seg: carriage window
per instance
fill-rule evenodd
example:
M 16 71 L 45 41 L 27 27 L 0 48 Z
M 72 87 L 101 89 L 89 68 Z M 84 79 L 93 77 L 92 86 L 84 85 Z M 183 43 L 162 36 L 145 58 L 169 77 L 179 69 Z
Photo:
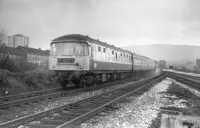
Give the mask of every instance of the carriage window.
M 51 47 L 51 51 L 50 53 L 53 57 L 55 55 L 59 55 L 60 45 L 60 43 L 55 43 L 57 44 L 52 44 Z
M 131 56 L 127 55 L 127 60 L 128 64 L 130 61 L 130 57 Z
M 83 56 L 88 55 L 88 48 L 87 44 L 83 43 L 75 43 L 75 55 L 79 56 Z
M 84 56 L 88 55 L 88 45 L 86 43 L 72 42 L 65 42 L 63 43 L 56 43 L 51 45 L 51 55 L 55 56 L 53 55 L 69 56 L 75 55 L 80 56 Z
M 98 51 L 101 52 L 101 47 L 98 47 Z
M 103 48 L 103 52 L 105 53 L 106 52 L 106 48 Z
M 115 53 L 116 61 L 118 61 L 117 57 L 117 53 Z
M 112 55 L 114 55 L 114 51 L 112 51 Z

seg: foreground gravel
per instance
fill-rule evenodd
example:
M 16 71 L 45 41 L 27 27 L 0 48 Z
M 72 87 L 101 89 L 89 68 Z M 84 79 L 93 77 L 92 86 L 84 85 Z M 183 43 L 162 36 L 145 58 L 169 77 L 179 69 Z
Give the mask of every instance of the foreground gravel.
M 163 95 L 160 92 L 166 91 L 169 86 L 172 82 L 171 79 L 168 78 L 164 80 L 157 84 L 149 90 L 141 95 L 134 95 L 126 99 L 129 102 L 125 103 L 119 103 L 118 105 L 119 109 L 115 111 L 103 112 L 99 114 L 101 116 L 97 116 L 88 120 L 80 125 L 80 127 L 85 128 L 103 128 L 101 127 L 108 128 L 148 128 L 151 124 L 154 119 L 156 119 L 159 113 L 158 109 L 162 106 L 164 105 L 164 103 L 159 101 Z
M 40 112 L 64 105 L 68 104 L 90 97 L 106 92 L 111 90 L 114 89 L 122 87 L 135 83 L 135 81 L 131 81 L 133 82 L 127 82 L 123 84 L 120 84 L 100 89 L 92 91 L 80 92 L 77 94 L 72 94 L 72 95 L 59 98 L 51 100 L 46 100 L 39 103 L 34 103 L 30 105 L 25 105 L 21 107 L 13 107 L 7 111 L 0 111 L 0 123 L 1 123 L 18 118 L 32 114 Z
M 160 128 L 162 124 L 161 122 L 162 114 L 169 114 L 169 117 L 174 111 L 178 111 L 179 116 L 184 116 L 181 114 L 192 116 L 200 116 L 200 92 L 187 86 L 176 81 L 170 78 L 167 78 L 161 82 L 143 93 L 141 92 L 137 92 L 140 94 L 136 94 L 128 98 L 122 103 L 117 103 L 113 108 L 115 109 L 109 109 L 88 120 L 77 127 L 86 128 L 142 128 Z

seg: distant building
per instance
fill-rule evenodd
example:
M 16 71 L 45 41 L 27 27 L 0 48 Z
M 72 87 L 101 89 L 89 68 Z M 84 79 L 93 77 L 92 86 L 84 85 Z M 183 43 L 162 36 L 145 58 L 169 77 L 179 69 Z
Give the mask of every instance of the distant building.
M 16 64 L 20 67 L 22 68 L 26 65 L 24 65 L 26 61 L 25 54 L 26 53 L 18 49 L 12 47 L 2 46 L 0 48 L 0 69 L 3 68 L 7 63 L 8 65 L 8 61 L 11 60 L 15 62 L 15 64 Z
M 196 59 L 196 66 L 200 66 L 200 59 Z
M 3 46 L 7 46 L 8 44 L 4 41 L 1 42 L 0 40 L 0 47 Z
M 164 60 L 160 60 L 159 62 L 160 64 L 161 69 L 162 68 L 166 68 L 166 61 Z
M 18 69 L 26 69 L 30 67 L 34 68 L 35 67 L 39 66 L 47 68 L 48 66 L 48 60 L 50 51 L 48 50 L 44 50 L 20 46 L 16 47 L 18 48 L 10 47 L 4 45 L 0 47 L 0 69 L 4 67 L 5 64 L 7 64 L 7 62 L 5 61 L 12 61 L 20 68 Z
M 46 63 L 48 63 L 48 59 L 50 52 L 49 50 L 43 50 L 39 49 L 31 48 L 20 46 L 18 46 L 17 49 L 19 49 L 25 52 L 26 54 L 26 58 L 28 63 L 32 63 L 36 64 L 43 65 Z
M 0 47 L 4 45 L 5 46 L 9 45 L 8 44 L 8 42 L 7 37 L 1 37 L 1 34 L 0 36 Z
M 2 59 L 4 57 L 8 57 L 12 59 L 20 60 L 25 58 L 25 52 L 24 52 L 19 49 L 18 49 L 11 47 L 4 46 L 0 47 L 0 59 Z
M 21 34 L 16 34 L 12 36 L 9 36 L 8 39 L 8 46 L 12 47 L 16 47 L 15 48 L 19 46 L 29 47 L 29 37 L 25 36 Z

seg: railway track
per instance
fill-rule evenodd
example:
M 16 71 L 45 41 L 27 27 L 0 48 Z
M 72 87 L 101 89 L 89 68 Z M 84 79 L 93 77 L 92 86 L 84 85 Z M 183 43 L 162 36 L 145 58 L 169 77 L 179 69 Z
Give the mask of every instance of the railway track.
M 48 93 L 53 93 L 60 92 L 61 90 L 61 88 L 56 88 L 54 89 L 50 89 L 46 90 L 38 91 L 31 92 L 18 94 L 14 95 L 4 96 L 5 97 L 0 97 L 0 109 L 2 109 L 10 107 L 17 105 L 19 105 L 20 103 L 24 104 L 22 103 L 29 103 L 25 101 L 27 101 L 36 98 L 34 97 L 39 97 L 37 98 L 50 94 Z
M 168 73 L 168 77 L 174 78 L 176 80 L 189 86 L 195 89 L 200 90 L 200 78 L 198 77 L 191 76 L 187 75 L 178 74 L 174 73 Z
M 189 77 L 193 79 L 199 80 L 200 82 L 200 77 L 196 76 L 185 75 L 183 76 Z
M 10 101 L 24 99 L 24 98 L 28 98 L 32 97 L 46 94 L 50 92 L 54 92 L 59 91 L 62 89 L 60 88 L 54 88 L 56 89 L 51 89 L 39 91 L 35 91 L 26 93 L 24 93 L 13 95 L 6 96 L 0 97 L 0 101 L 1 103 Z
M 66 127 L 70 127 L 79 123 L 91 117 L 104 110 L 110 105 L 119 101 L 139 90 L 156 83 L 157 82 L 162 80 L 166 75 L 167 74 L 163 74 L 158 76 L 152 77 L 146 80 L 140 81 L 125 87 L 111 90 L 112 91 L 107 92 L 88 98 L 69 104 L 52 109 L 48 110 L 38 113 L 20 118 L 0 124 L 0 128 L 7 128 L 11 127 L 24 126 L 34 128 L 55 128 L 55 127 L 59 128 Z
M 16 106 L 20 106 L 25 104 L 29 104 L 41 101 L 47 99 L 57 98 L 58 97 L 64 96 L 68 93 L 65 91 L 62 91 L 58 92 L 47 94 L 37 96 L 25 98 L 18 100 L 14 100 L 6 102 L 0 104 L 0 109 L 5 109 L 5 110 L 12 107 Z
M 194 76 L 186 74 L 177 73 L 165 71 L 163 72 L 168 72 L 170 74 L 175 74 L 186 77 L 196 80 L 199 80 L 200 82 L 200 77 L 198 76 Z
M 33 92 L 25 93 L 14 95 L 12 95 L 4 97 L 0 97 L 0 109 L 3 110 L 7 110 L 12 107 L 19 106 L 23 106 L 25 104 L 30 104 L 38 102 L 49 99 L 53 99 L 76 93 L 84 91 L 90 91 L 101 88 L 111 86 L 120 81 L 116 81 L 112 82 L 106 83 L 99 85 L 98 85 L 95 87 L 82 88 L 74 89 L 64 90 L 64 91 L 60 88 L 52 89 L 41 91 L 37 91 Z M 123 81 L 121 81 L 121 83 L 125 82 L 125 80 Z

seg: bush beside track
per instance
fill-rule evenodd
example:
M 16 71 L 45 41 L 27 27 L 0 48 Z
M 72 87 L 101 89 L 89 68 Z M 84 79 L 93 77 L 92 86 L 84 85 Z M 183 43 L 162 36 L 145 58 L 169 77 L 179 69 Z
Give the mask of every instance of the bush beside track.
M 60 85 L 56 83 L 55 75 L 54 72 L 50 71 L 40 68 L 30 71 L 14 73 L 4 69 L 0 69 L 0 96 L 2 96 L 16 94 L 33 91 L 35 91 L 47 89 L 60 87 Z

